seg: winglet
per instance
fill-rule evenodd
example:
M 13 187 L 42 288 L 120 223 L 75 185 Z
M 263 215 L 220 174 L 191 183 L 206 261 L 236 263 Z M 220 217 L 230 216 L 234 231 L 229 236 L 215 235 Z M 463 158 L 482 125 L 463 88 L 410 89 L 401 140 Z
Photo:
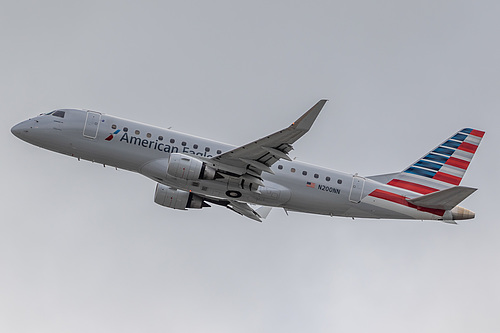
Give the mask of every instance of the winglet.
M 266 219 L 272 209 L 272 207 L 265 206 L 261 206 L 261 207 L 255 210 L 259 216 L 260 217 L 263 219 Z
M 305 131 L 307 132 L 311 127 L 314 122 L 322 109 L 328 100 L 323 99 L 318 102 L 291 125 L 290 127 Z

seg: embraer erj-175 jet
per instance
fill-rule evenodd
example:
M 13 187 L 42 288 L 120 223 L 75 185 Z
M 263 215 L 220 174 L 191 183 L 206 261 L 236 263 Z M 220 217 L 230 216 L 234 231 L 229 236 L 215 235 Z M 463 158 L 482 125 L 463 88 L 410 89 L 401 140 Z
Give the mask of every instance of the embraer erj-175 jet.
M 367 177 L 345 173 L 292 160 L 289 156 L 293 144 L 309 130 L 327 100 L 321 100 L 288 127 L 239 147 L 136 122 L 94 111 L 70 109 L 56 110 L 22 122 L 12 128 L 12 133 L 20 139 L 37 146 L 74 157 L 139 173 L 157 182 L 154 200 L 157 204 L 176 209 L 198 208 L 208 207 L 212 204 L 224 206 L 246 217 L 259 221 L 267 216 L 272 207 L 280 207 L 287 211 L 357 218 L 437 220 L 453 223 L 457 220 L 474 218 L 474 212 L 457 205 L 477 189 L 459 185 L 483 136 L 484 131 L 468 128 L 462 129 L 401 172 Z

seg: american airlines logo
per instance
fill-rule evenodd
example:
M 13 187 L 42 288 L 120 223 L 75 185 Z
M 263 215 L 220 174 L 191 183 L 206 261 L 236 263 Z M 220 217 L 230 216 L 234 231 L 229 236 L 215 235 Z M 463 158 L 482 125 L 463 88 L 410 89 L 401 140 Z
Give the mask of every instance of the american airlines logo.
M 114 135 L 118 134 L 120 131 L 120 129 L 117 130 L 109 135 L 109 136 L 104 139 L 107 141 L 111 141 L 114 137 Z

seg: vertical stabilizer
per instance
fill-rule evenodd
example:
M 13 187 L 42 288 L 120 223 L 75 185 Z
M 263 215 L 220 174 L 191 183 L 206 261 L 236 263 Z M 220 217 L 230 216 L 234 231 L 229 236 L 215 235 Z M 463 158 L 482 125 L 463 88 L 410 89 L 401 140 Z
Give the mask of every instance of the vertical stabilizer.
M 485 133 L 486 132 L 469 128 L 464 128 L 455 134 L 390 180 L 386 183 L 393 186 L 410 190 L 422 194 L 427 194 L 459 185 Z

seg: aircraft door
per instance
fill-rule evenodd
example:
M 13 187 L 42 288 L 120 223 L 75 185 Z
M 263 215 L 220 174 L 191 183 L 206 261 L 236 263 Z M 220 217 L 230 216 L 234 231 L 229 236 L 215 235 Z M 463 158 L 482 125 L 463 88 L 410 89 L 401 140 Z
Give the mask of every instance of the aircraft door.
M 361 200 L 363 192 L 365 182 L 365 178 L 355 175 L 353 177 L 352 185 L 349 198 L 350 201 L 355 203 L 359 203 Z
M 97 112 L 91 111 L 87 111 L 86 120 L 83 132 L 83 136 L 88 138 L 95 139 L 96 138 L 100 122 L 101 116 L 101 114 Z

